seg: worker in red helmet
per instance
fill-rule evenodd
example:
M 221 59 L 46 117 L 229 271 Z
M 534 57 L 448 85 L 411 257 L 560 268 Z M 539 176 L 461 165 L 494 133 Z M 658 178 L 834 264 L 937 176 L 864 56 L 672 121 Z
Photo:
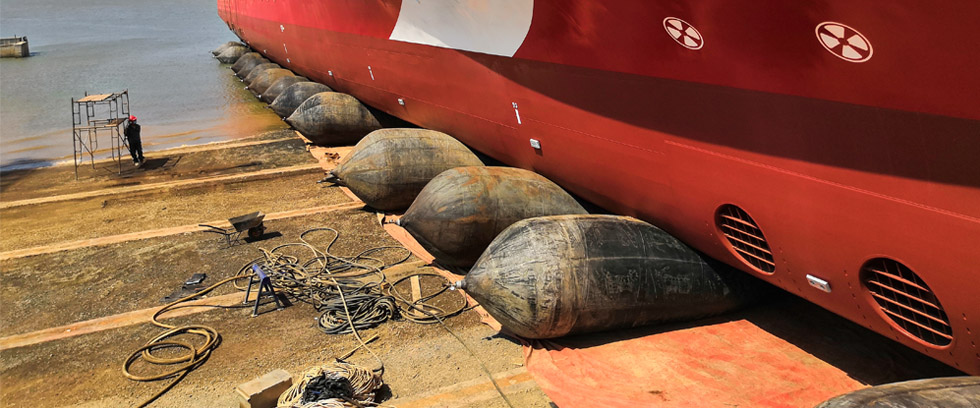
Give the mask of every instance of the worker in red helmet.
M 141 127 L 137 122 L 137 117 L 130 114 L 129 119 L 124 131 L 124 134 L 128 142 L 129 149 L 135 165 L 139 168 L 145 160 L 143 153 L 140 134 Z

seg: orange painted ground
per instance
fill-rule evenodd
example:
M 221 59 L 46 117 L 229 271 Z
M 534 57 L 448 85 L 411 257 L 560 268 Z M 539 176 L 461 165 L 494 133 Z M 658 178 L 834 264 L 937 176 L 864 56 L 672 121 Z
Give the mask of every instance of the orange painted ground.
M 561 408 L 590 407 L 812 407 L 835 396 L 874 385 L 920 378 L 962 375 L 958 371 L 789 294 L 775 293 L 762 303 L 728 315 L 694 322 L 568 337 L 551 341 L 534 341 L 524 347 L 527 368 L 543 391 Z
M 873 385 L 918 378 L 957 375 L 952 369 L 791 295 L 780 294 L 770 301 L 727 316 L 690 323 L 570 337 L 548 341 L 525 341 L 525 365 L 537 384 L 557 406 L 564 408 L 626 407 L 812 407 L 832 397 Z M 383 220 L 386 231 L 423 261 L 432 264 L 433 259 L 406 230 L 392 223 L 399 216 L 388 214 Z M 476 307 L 483 321 L 499 331 L 500 324 L 481 307 Z M 453 282 L 464 276 L 430 265 Z M 467 297 L 471 305 L 477 305 L 472 298 Z
M 745 320 L 728 322 L 665 332 L 637 338 L 591 346 L 576 341 L 536 342 L 525 348 L 527 365 L 541 388 L 561 407 L 603 406 L 612 407 L 654 406 L 658 407 L 725 406 L 752 407 L 811 407 L 834 396 L 865 387 L 844 372 Z

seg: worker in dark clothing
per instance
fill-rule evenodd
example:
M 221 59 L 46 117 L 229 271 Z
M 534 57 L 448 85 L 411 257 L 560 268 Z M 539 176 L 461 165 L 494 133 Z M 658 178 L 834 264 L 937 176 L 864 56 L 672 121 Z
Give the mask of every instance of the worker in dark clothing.
M 140 135 L 141 126 L 137 123 L 137 117 L 132 115 L 129 118 L 129 122 L 125 128 L 124 133 L 125 136 L 128 141 L 129 149 L 135 165 L 138 167 L 143 163 L 145 159 L 143 153 Z

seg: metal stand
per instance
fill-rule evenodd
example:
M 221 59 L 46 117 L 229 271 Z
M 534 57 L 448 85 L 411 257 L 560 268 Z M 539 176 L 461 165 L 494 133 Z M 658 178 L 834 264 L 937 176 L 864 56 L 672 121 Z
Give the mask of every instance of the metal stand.
M 129 144 L 121 129 L 128 119 L 130 112 L 128 90 L 119 93 L 88 95 L 78 100 L 72 99 L 73 127 L 73 150 L 75 170 L 75 179 L 78 180 L 78 167 L 84 160 L 84 156 L 87 152 L 94 170 L 95 168 L 94 154 L 98 151 L 98 137 L 100 132 L 109 132 L 111 145 L 110 150 L 111 158 L 118 164 L 118 173 L 122 173 L 123 146 L 128 150 Z
M 252 269 L 254 273 L 250 278 L 249 284 L 242 304 L 247 304 L 253 284 L 259 284 L 253 310 L 252 317 L 258 316 L 258 309 L 263 296 L 271 296 L 275 301 L 277 308 L 276 310 L 282 310 L 283 306 L 275 292 L 274 288 L 271 284 L 271 280 L 258 265 L 252 265 Z

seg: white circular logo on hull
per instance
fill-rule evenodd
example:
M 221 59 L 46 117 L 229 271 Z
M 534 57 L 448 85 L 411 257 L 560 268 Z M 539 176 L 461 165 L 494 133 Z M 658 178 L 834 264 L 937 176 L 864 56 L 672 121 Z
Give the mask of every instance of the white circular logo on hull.
M 850 62 L 860 63 L 868 60 L 872 57 L 873 51 L 871 44 L 866 37 L 854 29 L 846 25 L 835 22 L 825 22 L 818 25 L 815 30 L 818 39 L 823 47 L 837 57 Z
M 668 33 L 677 43 L 686 48 L 694 50 L 702 49 L 704 42 L 703 38 L 698 30 L 683 20 L 673 17 L 668 17 L 663 20 L 663 26 Z

